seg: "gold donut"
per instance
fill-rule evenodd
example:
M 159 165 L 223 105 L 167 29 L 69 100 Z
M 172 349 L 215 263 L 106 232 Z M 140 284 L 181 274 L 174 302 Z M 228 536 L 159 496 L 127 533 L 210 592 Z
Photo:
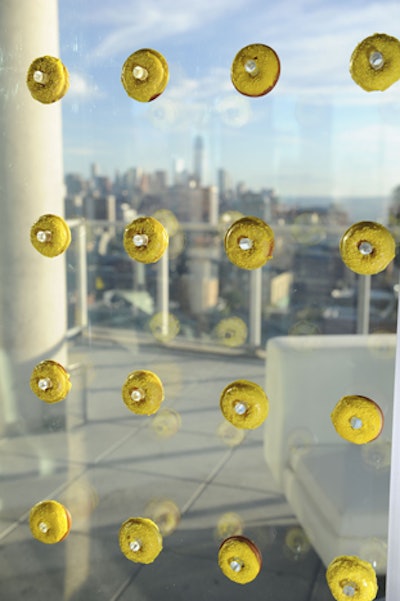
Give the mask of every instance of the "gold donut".
M 331 415 L 332 422 L 338 434 L 343 438 L 355 444 L 366 444 L 376 439 L 382 431 L 383 427 L 384 418 L 381 410 L 377 404 L 367 397 L 356 395 L 342 397 L 335 407 Z
M 152 217 L 139 217 L 131 222 L 125 229 L 123 240 L 124 247 L 128 255 L 135 260 L 145 264 L 157 262 L 163 255 L 168 245 L 168 235 L 165 228 L 159 221 Z
M 237 428 L 246 429 L 254 429 L 260 426 L 265 420 L 269 411 L 269 401 L 263 389 L 255 383 L 247 380 L 237 380 L 226 386 L 221 395 L 220 400 L 220 408 L 225 418 Z
M 130 97 L 141 102 L 149 102 L 157 98 L 164 90 L 168 82 L 169 76 L 168 64 L 163 55 L 156 51 L 151 49 L 142 49 L 135 52 L 128 57 L 125 62 L 122 69 L 121 80 L 125 90 Z
M 359 601 L 373 601 L 376 597 L 378 589 L 376 574 L 371 564 L 355 556 L 339 556 L 333 560 L 327 569 L 326 576 L 328 585 L 333 596 L 336 601 L 349 601 L 350 598 Z
M 275 51 L 267 45 L 257 43 L 249 45 L 241 49 L 234 58 L 231 69 L 231 79 L 234 86 L 241 94 L 253 97 L 259 97 L 264 95 L 271 91 L 275 86 L 279 78 L 280 72 L 280 61 Z
M 67 395 L 71 388 L 70 376 L 62 365 L 52 360 L 45 360 L 35 366 L 32 372 L 30 380 L 30 387 L 34 394 L 40 399 L 50 404 L 62 401 Z
M 246 584 L 252 581 L 256 578 L 260 571 L 262 563 L 261 553 L 255 544 L 250 540 L 242 536 L 234 536 L 227 539 L 221 544 L 218 555 L 218 563 L 221 570 L 226 577 L 239 584 Z
M 274 247 L 274 234 L 269 225 L 257 217 L 248 216 L 235 221 L 226 232 L 224 241 L 226 254 L 231 262 L 243 269 L 253 270 L 263 266 L 267 261 L 271 260 Z
M 132 518 L 125 521 L 121 526 L 119 533 L 119 543 L 121 551 L 129 560 L 137 563 L 148 564 L 152 563 L 157 558 L 163 547 L 163 543 L 162 536 L 157 525 L 151 519 L 145 518 Z
M 60 59 L 50 56 L 44 56 L 36 59 L 32 62 L 28 70 L 26 82 L 29 90 L 33 98 L 38 101 L 45 104 L 53 103 L 61 99 L 66 93 L 69 87 L 69 75 L 67 70 Z
M 342 259 L 346 266 L 354 272 L 363 275 L 371 275 L 376 274 L 384 270 L 395 257 L 396 244 L 392 234 L 382 225 L 374 222 L 364 221 L 352 225 L 344 234 L 341 239 L 339 248 Z
M 49 257 L 55 257 L 63 253 L 69 247 L 71 240 L 71 232 L 69 227 L 65 221 L 60 216 L 49 214 L 41 216 L 31 227 L 30 236 L 31 242 L 35 249 L 43 255 Z
M 41 542 L 48 544 L 52 544 L 60 542 L 66 538 L 70 531 L 71 525 L 71 516 L 68 510 L 60 503 L 54 500 L 46 500 L 40 502 L 33 506 L 30 512 L 29 523 L 33 537 Z
M 158 376 L 152 372 L 147 370 L 139 370 L 130 373 L 127 378 L 122 388 L 122 397 L 125 404 L 129 410 L 136 414 L 149 415 L 156 413 L 164 399 L 164 391 L 162 383 Z
M 400 42 L 397 38 L 384 34 L 375 34 L 361 41 L 353 52 L 350 61 L 350 72 L 353 79 L 360 87 L 369 92 L 377 90 L 384 91 L 394 83 L 400 79 Z

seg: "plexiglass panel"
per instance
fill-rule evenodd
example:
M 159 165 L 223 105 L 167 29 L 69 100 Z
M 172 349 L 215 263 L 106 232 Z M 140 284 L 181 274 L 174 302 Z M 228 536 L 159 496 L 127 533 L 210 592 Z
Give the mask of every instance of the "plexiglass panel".
M 399 112 L 400 46 L 394 25 L 400 18 L 399 2 L 251 2 L 217 0 L 211 3 L 104 1 L 5 1 L 0 5 L 1 263 L 0 436 L 0 588 L 3 599 L 112 601 L 173 599 L 262 599 L 311 601 L 384 599 L 388 574 L 389 506 L 399 269 L 397 252 L 400 187 Z

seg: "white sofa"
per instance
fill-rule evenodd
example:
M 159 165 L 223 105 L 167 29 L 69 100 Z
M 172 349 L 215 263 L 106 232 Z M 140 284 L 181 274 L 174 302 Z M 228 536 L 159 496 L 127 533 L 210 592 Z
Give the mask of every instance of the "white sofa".
M 395 334 L 375 334 L 370 336 L 350 335 L 297 337 L 291 336 L 271 339 L 267 345 L 265 389 L 270 401 L 270 412 L 265 424 L 264 449 L 266 461 L 273 475 L 314 547 L 327 566 L 334 557 L 342 554 L 357 555 L 371 561 L 379 574 L 385 573 L 389 491 L 391 422 L 394 378 L 395 346 Z M 337 434 L 331 422 L 330 415 L 338 400 L 347 394 L 360 394 L 371 398 L 381 406 L 385 419 L 383 431 L 377 440 L 367 445 L 355 445 L 344 440 Z

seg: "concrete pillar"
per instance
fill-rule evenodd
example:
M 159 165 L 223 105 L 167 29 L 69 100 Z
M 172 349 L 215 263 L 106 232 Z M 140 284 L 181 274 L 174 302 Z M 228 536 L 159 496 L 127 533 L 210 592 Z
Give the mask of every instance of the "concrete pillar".
M 50 411 L 64 411 L 46 405 L 34 396 L 29 387 L 29 379 L 32 368 L 38 361 L 48 358 L 66 364 L 66 285 L 64 256 L 51 259 L 40 255 L 30 244 L 30 227 L 44 213 L 63 215 L 63 180 L 61 110 L 60 102 L 50 105 L 43 105 L 32 98 L 26 86 L 26 72 L 33 59 L 46 54 L 59 57 L 58 30 L 58 6 L 56 0 L 1 0 L 0 7 L 0 304 L 0 433 L 11 430 L 22 432 L 41 425 L 44 415 L 48 416 Z

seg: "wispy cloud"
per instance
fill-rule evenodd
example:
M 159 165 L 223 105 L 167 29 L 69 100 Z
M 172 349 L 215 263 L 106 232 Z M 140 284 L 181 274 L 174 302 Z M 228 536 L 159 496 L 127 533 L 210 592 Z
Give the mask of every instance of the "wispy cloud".
M 104 31 L 103 39 L 95 48 L 91 54 L 91 58 L 101 58 L 113 56 L 128 52 L 132 49 L 132 42 L 137 47 L 146 46 L 150 38 L 154 42 L 167 39 L 172 39 L 179 35 L 201 30 L 210 24 L 246 6 L 246 0 L 221 0 L 211 3 L 199 0 L 192 0 L 190 3 L 184 0 L 172 0 L 167 3 L 154 0 L 116 0 L 110 5 L 99 5 L 96 1 L 96 8 L 92 11 L 85 11 L 81 16 L 84 22 L 102 27 Z
M 78 100 L 82 101 L 88 99 L 92 100 L 100 97 L 104 95 L 100 90 L 97 84 L 92 82 L 90 79 L 79 73 L 73 72 L 70 75 L 70 86 L 67 97 L 74 101 Z

